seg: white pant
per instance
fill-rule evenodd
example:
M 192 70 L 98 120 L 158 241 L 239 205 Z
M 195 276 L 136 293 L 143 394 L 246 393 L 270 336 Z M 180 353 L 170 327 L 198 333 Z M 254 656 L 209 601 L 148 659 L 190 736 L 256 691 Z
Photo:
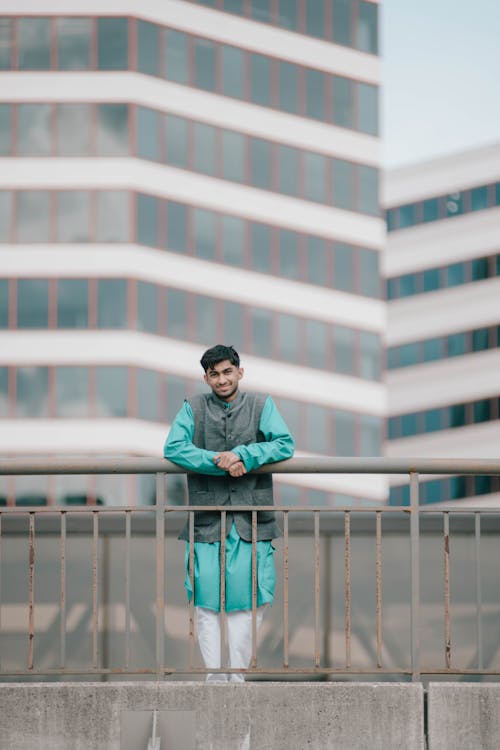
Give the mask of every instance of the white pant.
M 249 666 L 252 655 L 252 610 L 242 610 L 226 613 L 229 659 L 229 668 L 245 668 Z M 221 668 L 221 641 L 220 614 L 211 610 L 195 606 L 198 640 L 204 663 L 206 668 Z M 229 674 L 216 673 L 207 675 L 207 681 L 214 682 L 244 682 L 244 675 L 236 673 Z M 257 608 L 256 615 L 257 633 L 260 628 L 267 604 Z

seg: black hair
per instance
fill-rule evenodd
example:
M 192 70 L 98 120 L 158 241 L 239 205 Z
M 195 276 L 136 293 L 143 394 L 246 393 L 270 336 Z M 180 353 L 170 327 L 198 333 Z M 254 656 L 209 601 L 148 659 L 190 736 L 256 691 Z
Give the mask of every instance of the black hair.
M 229 360 L 231 364 L 239 368 L 240 364 L 240 359 L 238 354 L 232 346 L 227 346 L 218 344 L 207 350 L 203 355 L 200 362 L 205 372 L 212 368 L 217 364 L 225 360 Z

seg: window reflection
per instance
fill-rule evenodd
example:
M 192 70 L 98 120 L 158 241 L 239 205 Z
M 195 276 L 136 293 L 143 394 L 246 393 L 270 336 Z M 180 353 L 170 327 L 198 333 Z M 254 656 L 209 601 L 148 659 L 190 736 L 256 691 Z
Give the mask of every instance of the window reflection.
M 358 17 L 357 40 L 356 39 L 357 48 L 363 51 L 374 54 L 378 54 L 378 32 L 377 28 L 378 22 L 378 8 L 376 3 L 359 0 L 358 9 Z
M 44 417 L 48 416 L 48 367 L 18 367 L 16 371 L 16 402 L 15 417 Z
M 83 417 L 88 416 L 89 408 L 88 368 L 82 367 L 55 367 L 56 383 L 56 415 L 59 417 Z
M 243 4 L 244 0 L 224 0 L 223 5 L 224 10 L 235 14 L 242 15 L 243 13 Z
M 326 159 L 322 155 L 306 152 L 304 155 L 305 179 L 305 197 L 309 200 L 323 203 L 326 202 Z
M 187 246 L 187 207 L 183 204 L 171 201 L 167 203 L 167 249 L 181 253 L 186 252 Z
M 127 324 L 127 282 L 122 279 L 100 279 L 97 284 L 98 290 L 98 305 L 97 324 L 98 328 L 126 328 Z
M 328 410 L 323 406 L 309 404 L 306 408 L 307 419 L 306 422 L 306 433 L 307 449 L 312 452 L 317 453 L 327 453 L 330 442 L 328 434 Z
M 279 171 L 279 191 L 285 194 L 292 195 L 297 195 L 298 181 L 298 150 L 292 147 L 283 145 L 279 145 L 278 149 Z
M 348 79 L 336 76 L 333 76 L 332 84 L 333 102 L 333 122 L 337 125 L 348 128 L 352 128 L 351 99 L 351 85 Z
M 160 112 L 151 109 L 137 106 L 137 155 L 141 158 L 155 161 L 159 161 L 160 157 L 160 138 L 159 134 L 160 124 Z
M 195 86 L 210 91 L 215 91 L 215 70 L 216 48 L 215 44 L 205 39 L 195 38 L 194 43 L 195 69 Z
M 137 326 L 138 330 L 145 331 L 152 333 L 158 333 L 158 288 L 155 284 L 139 281 L 137 283 Z
M 159 26 L 139 19 L 137 22 L 137 68 L 139 72 L 150 75 L 158 75 L 159 43 Z
M 195 299 L 195 339 L 200 343 L 208 345 L 213 337 L 214 326 L 216 323 L 216 302 L 214 298 L 202 295 L 197 295 Z
M 4 329 L 8 328 L 9 322 L 9 279 L 0 279 L 0 329 Z
M 186 383 L 183 379 L 174 375 L 166 375 L 167 387 L 167 404 L 166 419 L 168 422 L 172 422 L 186 397 Z
M 98 40 L 97 44 L 98 62 L 98 69 L 103 70 L 126 70 L 128 67 L 128 19 L 115 17 L 111 18 L 101 17 L 97 19 L 97 32 Z
M 98 104 L 98 110 L 97 133 L 97 153 L 101 156 L 124 156 L 129 153 L 128 130 L 128 105 L 124 104 Z
M 362 83 L 357 83 L 358 101 L 358 127 L 360 131 L 373 135 L 377 135 L 378 131 L 378 90 L 376 86 Z
M 376 169 L 365 165 L 359 165 L 358 169 L 359 181 L 359 210 L 364 213 L 377 216 L 380 212 L 378 193 L 378 173 Z
M 12 194 L 10 191 L 0 190 L 0 242 L 8 242 L 11 236 L 12 220 L 12 211 L 13 205 Z
M 19 279 L 17 283 L 17 327 L 35 329 L 44 328 L 48 328 L 48 281 L 41 279 Z
M 251 226 L 252 259 L 250 264 L 254 270 L 264 272 L 269 272 L 271 268 L 271 229 L 266 225 L 260 224 L 253 222 Z
M 51 106 L 48 104 L 18 104 L 18 154 L 24 156 L 45 156 L 50 154 L 51 150 L 51 124 L 50 120 L 51 112 Z
M 271 99 L 271 60 L 266 56 L 255 53 L 250 53 L 250 65 L 251 87 L 250 97 L 252 102 L 264 106 L 269 106 Z
M 306 336 L 307 358 L 307 366 L 311 367 L 326 368 L 328 361 L 328 328 L 327 324 L 320 321 L 306 321 Z
M 306 0 L 306 34 L 320 38 L 324 37 L 324 4 L 323 0 Z
M 101 191 L 97 193 L 97 240 L 104 242 L 124 242 L 128 241 L 130 237 L 129 226 L 130 219 L 129 202 L 129 194 L 125 191 Z M 155 225 L 152 226 L 154 232 Z
M 381 293 L 381 289 L 379 265 L 379 255 L 377 251 L 362 248 L 359 250 L 360 268 L 360 290 L 361 294 L 379 299 Z
M 326 242 L 321 238 L 313 236 L 307 236 L 307 281 L 318 284 L 324 284 L 327 278 L 326 263 Z
M 280 61 L 279 64 L 279 108 L 284 111 L 292 113 L 297 113 L 297 66 L 291 63 Z
M 351 0 L 333 0 L 333 41 L 339 44 L 350 46 L 351 44 L 351 21 L 350 16 Z
M 82 70 L 89 69 L 90 65 L 90 50 L 91 20 L 87 18 L 60 17 L 56 19 L 56 25 L 58 45 L 58 68 L 61 70 Z
M 252 349 L 253 353 L 260 357 L 267 357 L 271 356 L 272 350 L 272 318 L 270 312 L 259 308 L 251 308 L 250 311 L 252 334 Z
M 57 241 L 62 242 L 88 242 L 90 238 L 89 229 L 90 220 L 89 201 L 89 193 L 82 191 L 57 192 L 56 208 L 57 214 Z
M 11 104 L 4 104 L 0 103 L 0 156 L 10 156 L 12 152 L 11 139 Z
M 50 18 L 18 18 L 18 44 L 19 66 L 19 70 L 46 70 L 50 69 Z
M 57 324 L 58 328 L 86 328 L 88 325 L 88 281 L 79 279 L 59 279 L 57 283 Z
M 279 259 L 280 275 L 288 278 L 297 279 L 300 275 L 297 234 L 289 230 L 279 230 Z
M 223 75 L 222 90 L 224 94 L 236 98 L 243 98 L 243 88 L 244 74 L 243 70 L 244 62 L 244 55 L 243 51 L 235 47 L 222 45 L 222 71 Z
M 165 33 L 165 41 L 166 49 L 165 60 L 166 66 L 165 77 L 170 80 L 184 84 L 188 82 L 188 55 L 187 36 L 182 32 L 167 29 Z
M 8 367 L 0 367 L 0 417 L 3 418 L 8 416 L 9 412 L 8 385 Z
M 61 156 L 86 156 L 90 155 L 90 135 L 91 107 L 87 104 L 57 104 L 57 154 Z
M 354 291 L 353 249 L 350 245 L 337 242 L 334 249 L 334 288 L 340 290 L 350 292 Z
M 227 216 L 222 216 L 222 229 L 223 251 L 224 261 L 230 265 L 239 266 L 244 266 L 244 243 L 245 239 L 244 222 L 239 218 Z
M 269 142 L 259 138 L 250 138 L 250 154 L 251 172 L 250 181 L 253 186 L 265 189 L 271 188 L 271 145 Z
M 355 430 L 354 415 L 346 411 L 340 410 L 335 411 L 335 454 L 338 456 L 351 456 L 356 455 L 355 444 Z
M 137 239 L 140 244 L 154 246 L 158 246 L 158 208 L 159 200 L 153 196 L 142 194 L 137 194 Z
M 382 449 L 382 422 L 380 418 L 370 415 L 362 415 L 361 416 L 361 435 L 360 456 L 380 456 Z
M 270 4 L 271 0 L 251 0 L 251 16 L 256 20 L 264 22 L 271 22 L 271 11 Z
M 297 0 L 279 0 L 278 13 L 278 23 L 282 28 L 297 30 Z
M 350 374 L 354 374 L 355 370 L 354 365 L 354 332 L 350 329 L 343 326 L 335 326 L 333 332 L 334 358 L 334 368 L 336 373 Z
M 215 258 L 216 227 L 215 215 L 213 212 L 203 209 L 194 209 L 194 231 L 195 253 L 197 257 L 212 260 Z
M 339 208 L 350 209 L 354 209 L 354 174 L 353 165 L 343 160 L 333 159 L 333 204 Z
M 325 91 L 324 88 L 324 74 L 319 71 L 311 69 L 306 69 L 306 112 L 307 116 L 314 119 L 323 120 L 325 115 L 324 114 Z
M 359 335 L 360 347 L 360 360 L 359 375 L 363 378 L 374 380 L 380 379 L 381 373 L 381 345 L 379 335 L 371 332 L 361 331 Z
M 224 340 L 227 341 L 237 349 L 243 347 L 244 337 L 244 317 L 242 305 L 232 302 L 223 302 L 223 309 L 224 333 Z
M 187 331 L 187 301 L 185 292 L 177 289 L 169 289 L 167 292 L 167 334 L 172 337 L 181 339 L 185 338 Z
M 187 167 L 187 152 L 188 130 L 188 122 L 182 118 L 172 115 L 166 115 L 166 161 L 173 166 L 182 167 Z
M 239 182 L 244 181 L 245 155 L 245 139 L 243 135 L 230 131 L 222 131 L 222 176 L 226 179 Z
M 279 357 L 287 361 L 295 363 L 299 360 L 299 342 L 301 338 L 299 332 L 298 319 L 294 316 L 283 314 L 277 315 L 278 331 L 278 351 Z
M 151 370 L 137 368 L 137 414 L 138 418 L 154 421 L 158 420 L 159 386 L 159 374 Z
M 0 17 L 0 70 L 9 70 L 11 67 L 11 61 L 12 43 L 13 19 L 6 17 Z
M 194 123 L 194 167 L 196 171 L 211 175 L 215 175 L 215 164 L 216 142 L 215 135 L 216 131 L 214 127 L 200 123 Z

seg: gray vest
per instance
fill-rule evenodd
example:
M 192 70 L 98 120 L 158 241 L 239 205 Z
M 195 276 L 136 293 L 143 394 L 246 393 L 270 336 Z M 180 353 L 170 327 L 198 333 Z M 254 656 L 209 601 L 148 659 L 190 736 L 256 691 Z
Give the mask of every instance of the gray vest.
M 196 396 L 188 401 L 193 411 L 195 431 L 193 441 L 197 447 L 213 451 L 227 451 L 239 445 L 265 441 L 259 429 L 260 417 L 267 397 L 262 394 L 238 393 L 229 408 L 211 393 Z M 190 473 L 187 478 L 189 505 L 223 505 L 228 507 L 226 518 L 226 534 L 230 532 L 233 520 L 240 537 L 249 542 L 252 538 L 252 513 L 238 512 L 230 513 L 230 505 L 273 505 L 272 475 L 250 473 L 234 479 L 227 473 L 223 476 Z M 194 540 L 201 542 L 211 542 L 220 541 L 221 525 L 221 513 L 206 511 L 194 513 Z M 257 514 L 257 540 L 270 540 L 282 534 L 275 521 L 274 511 L 262 511 Z M 187 522 L 178 538 L 189 540 L 189 527 Z

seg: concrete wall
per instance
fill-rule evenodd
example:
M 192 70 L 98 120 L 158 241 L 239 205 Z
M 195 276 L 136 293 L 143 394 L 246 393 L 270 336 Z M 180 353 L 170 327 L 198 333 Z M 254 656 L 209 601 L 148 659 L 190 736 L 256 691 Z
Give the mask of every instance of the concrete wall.
M 0 685 L 0 749 L 6 750 L 127 750 L 126 726 L 130 726 L 131 711 L 143 712 L 156 709 L 183 712 L 194 711 L 194 723 L 187 713 L 187 721 L 195 724 L 195 747 L 210 750 L 400 750 L 423 750 L 423 687 L 418 684 L 378 683 L 258 683 L 215 685 L 192 682 L 80 683 L 14 683 Z M 162 742 L 161 750 L 186 749 L 188 744 Z
M 430 683 L 428 694 L 428 720 L 429 750 L 497 750 L 500 746 L 500 684 Z

